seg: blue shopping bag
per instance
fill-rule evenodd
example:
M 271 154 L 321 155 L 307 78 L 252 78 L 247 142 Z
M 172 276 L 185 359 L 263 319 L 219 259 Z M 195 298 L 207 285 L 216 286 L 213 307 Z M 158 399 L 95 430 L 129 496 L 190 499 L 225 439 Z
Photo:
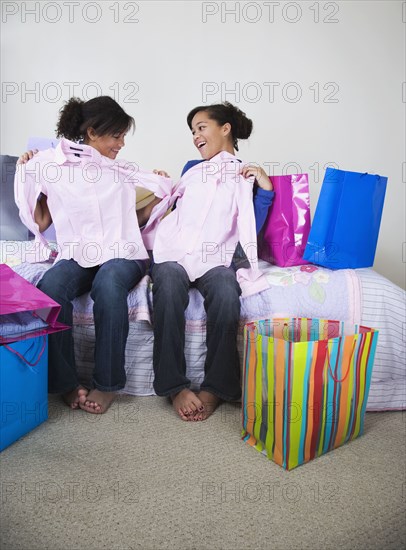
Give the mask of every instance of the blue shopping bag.
M 0 345 L 0 451 L 1 451 L 48 419 L 48 403 L 47 384 L 48 348 L 47 335 L 42 335 L 7 344 Z
M 387 183 L 387 177 L 363 173 L 351 172 L 327 167 L 321 190 L 308 240 L 303 257 L 310 262 L 332 269 L 343 268 L 360 268 L 373 266 L 381 219 Z

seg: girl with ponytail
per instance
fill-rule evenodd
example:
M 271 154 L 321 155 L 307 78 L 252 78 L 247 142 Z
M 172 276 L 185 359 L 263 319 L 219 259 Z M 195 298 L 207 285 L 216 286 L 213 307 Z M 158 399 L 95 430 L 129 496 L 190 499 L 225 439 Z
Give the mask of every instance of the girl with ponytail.
M 146 188 L 157 195 L 156 202 L 171 193 L 172 181 L 162 175 L 143 171 L 135 164 L 115 159 L 124 146 L 126 133 L 134 127 L 134 120 L 111 97 L 101 96 L 85 102 L 72 97 L 61 110 L 57 126 L 57 135 L 62 138 L 57 147 L 36 154 L 26 153 L 20 157 L 15 182 L 15 195 L 21 218 L 42 246 L 49 246 L 42 233 L 54 222 L 58 252 L 55 262 L 39 282 L 38 287 L 62 306 L 58 320 L 72 327 L 72 300 L 89 291 L 94 302 L 95 346 L 93 379 L 90 391 L 79 384 L 75 363 L 72 330 L 49 335 L 49 392 L 62 394 L 64 401 L 73 409 L 80 408 L 91 413 L 102 413 L 107 410 L 116 392 L 126 386 L 125 349 L 129 328 L 127 298 L 129 291 L 145 276 L 148 257 L 139 228 L 136 211 L 136 186 Z

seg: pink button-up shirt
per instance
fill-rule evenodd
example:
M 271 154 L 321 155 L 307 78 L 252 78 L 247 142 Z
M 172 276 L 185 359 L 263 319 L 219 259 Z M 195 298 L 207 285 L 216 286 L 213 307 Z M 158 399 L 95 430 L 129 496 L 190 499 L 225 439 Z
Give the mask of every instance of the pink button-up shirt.
M 121 160 L 113 160 L 101 155 L 95 148 L 62 139 L 56 148 L 40 152 L 26 164 L 17 167 L 15 179 L 15 198 L 22 221 L 30 230 L 43 247 L 48 247 L 48 242 L 40 232 L 34 220 L 34 212 L 38 195 L 42 193 L 46 195 L 56 234 L 58 251 L 56 261 L 60 259 L 73 259 L 83 267 L 90 267 L 102 264 L 112 258 L 137 259 L 147 259 L 148 255 L 141 236 L 136 214 L 136 187 L 142 187 L 151 191 L 160 198 L 170 195 L 173 181 L 140 169 L 136 164 Z
M 191 281 L 196 280 L 212 268 L 219 266 L 230 266 L 237 243 L 240 243 L 251 265 L 251 269 L 239 269 L 236 275 L 244 296 L 270 287 L 258 268 L 256 228 L 252 194 L 254 177 L 246 179 L 240 175 L 241 164 L 234 156 L 226 152 L 221 152 L 209 161 L 195 165 L 185 173 L 176 187 L 173 195 L 156 206 L 143 233 L 144 241 L 149 249 L 153 245 L 154 262 L 159 263 L 167 261 L 175 261 L 184 267 Z M 176 199 L 176 208 L 168 215 L 161 219 L 167 208 L 173 204 Z

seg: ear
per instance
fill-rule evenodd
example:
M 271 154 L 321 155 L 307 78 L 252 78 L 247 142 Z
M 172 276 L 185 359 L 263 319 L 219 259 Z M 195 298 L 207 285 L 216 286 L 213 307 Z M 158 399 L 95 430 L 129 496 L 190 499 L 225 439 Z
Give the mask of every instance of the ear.
M 231 132 L 231 124 L 227 122 L 222 127 L 223 134 L 225 137 L 229 135 Z
M 87 130 L 87 136 L 89 139 L 89 140 L 93 141 L 98 137 L 94 129 L 95 128 L 89 127 Z

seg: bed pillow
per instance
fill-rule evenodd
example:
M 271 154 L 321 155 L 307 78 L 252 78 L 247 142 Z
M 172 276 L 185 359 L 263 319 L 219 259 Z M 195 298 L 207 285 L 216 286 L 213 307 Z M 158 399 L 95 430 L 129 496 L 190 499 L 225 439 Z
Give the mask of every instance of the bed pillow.
M 1 198 L 0 205 L 0 240 L 24 241 L 28 240 L 31 235 L 29 231 L 21 221 L 19 215 L 17 207 L 14 200 L 14 179 L 17 156 L 0 155 L 1 184 L 0 193 Z

